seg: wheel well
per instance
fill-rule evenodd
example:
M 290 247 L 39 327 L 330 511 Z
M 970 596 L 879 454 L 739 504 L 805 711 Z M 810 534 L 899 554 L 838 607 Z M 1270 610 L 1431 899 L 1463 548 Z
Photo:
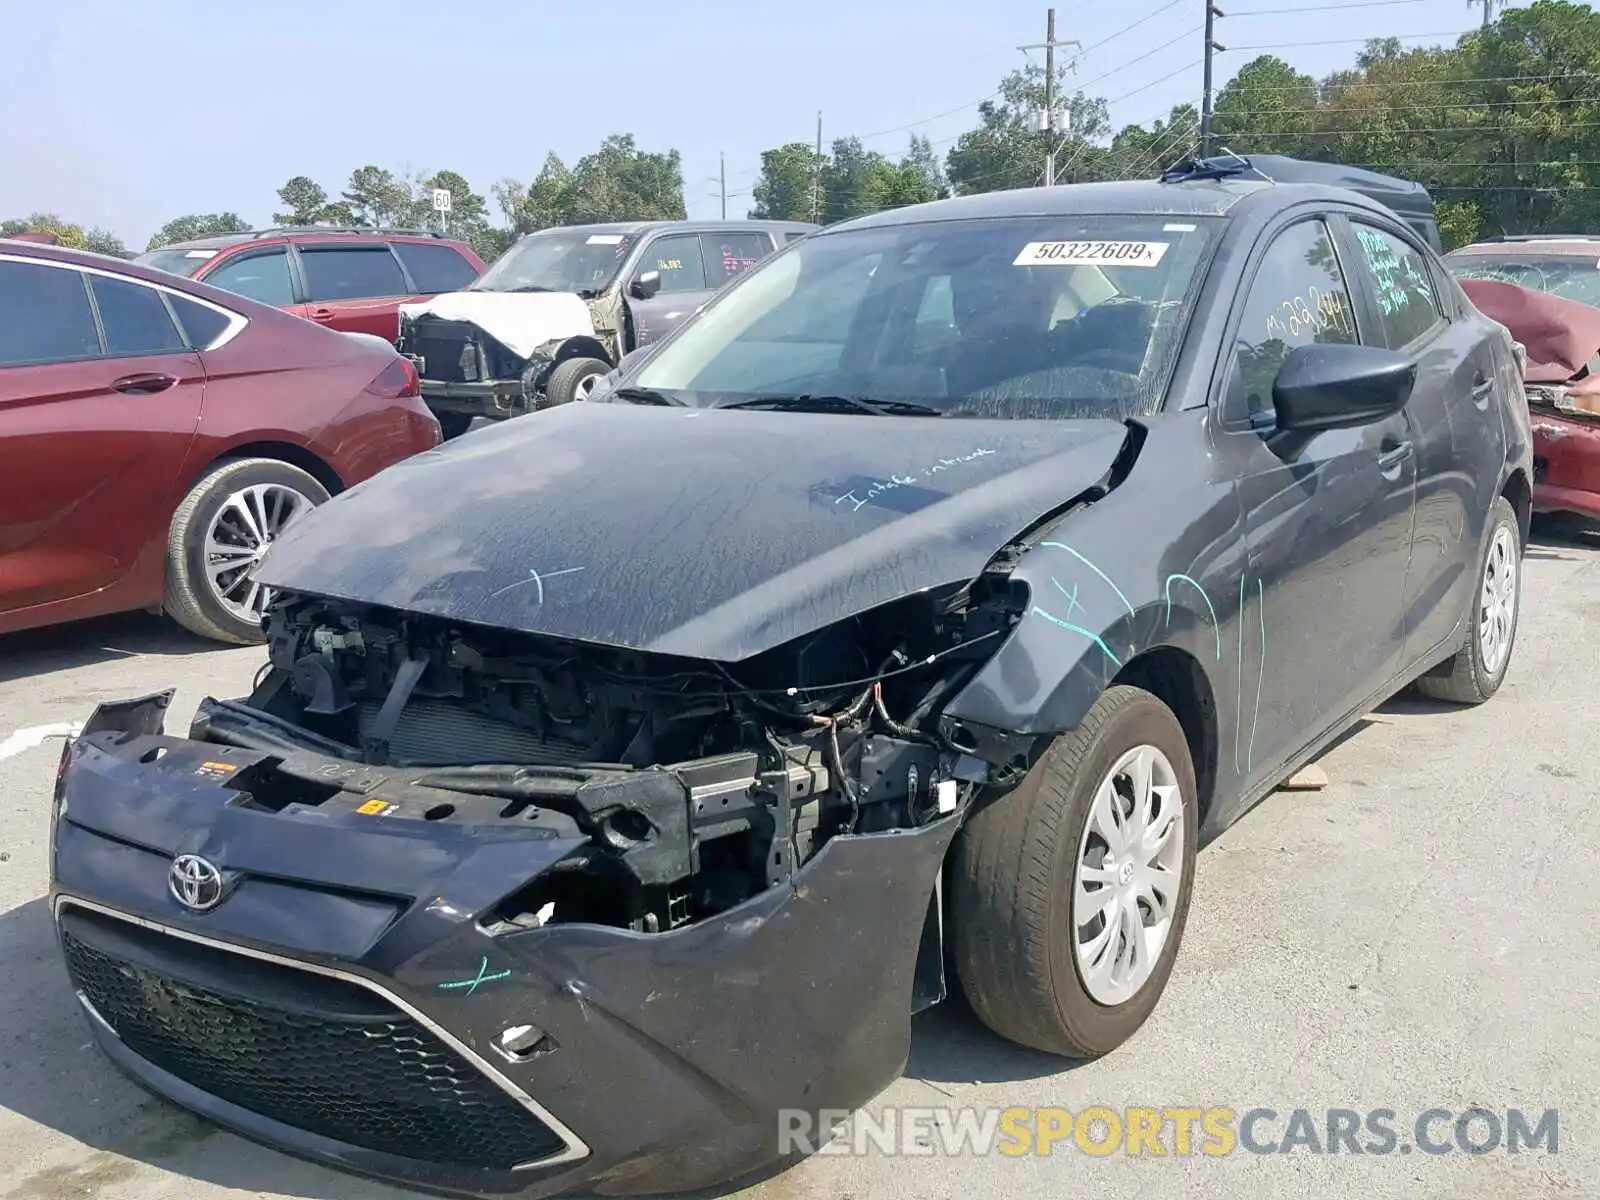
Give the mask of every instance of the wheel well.
M 1142 688 L 1158 697 L 1175 713 L 1184 731 L 1195 769 L 1199 804 L 1198 815 L 1203 822 L 1212 800 L 1218 762 L 1216 706 L 1210 684 L 1197 660 L 1184 651 L 1171 647 L 1160 647 L 1137 656 L 1121 669 L 1113 682 Z
M 307 472 L 326 488 L 331 496 L 339 493 L 345 486 L 334 469 L 313 452 L 291 443 L 263 441 L 233 447 L 206 465 L 200 475 L 205 474 L 222 462 L 235 459 L 256 457 L 280 460 Z
M 1531 526 L 1532 502 L 1530 485 L 1524 473 L 1519 469 L 1512 472 L 1501 493 L 1512 506 L 1518 520 L 1521 544 L 1526 546 Z
M 600 341 L 586 336 L 579 336 L 567 340 L 559 348 L 552 362 L 552 367 L 576 357 L 591 357 L 604 362 L 611 366 L 615 365 L 610 354 Z

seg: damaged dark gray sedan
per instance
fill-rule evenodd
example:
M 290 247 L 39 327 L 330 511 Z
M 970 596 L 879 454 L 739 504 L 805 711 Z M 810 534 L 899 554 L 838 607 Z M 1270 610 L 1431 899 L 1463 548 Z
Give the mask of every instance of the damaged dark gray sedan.
M 1134 1034 L 1158 1004 L 1184 931 L 1197 850 L 1386 695 L 1407 685 L 1469 704 L 1495 693 L 1512 658 L 1529 503 L 1529 435 L 1514 349 L 1397 216 L 1350 191 L 1238 179 L 1210 167 L 1150 183 L 1025 190 L 902 209 L 822 230 L 753 269 L 593 400 L 475 432 L 353 488 L 294 527 L 267 556 L 270 655 L 249 698 L 203 701 L 186 738 L 162 732 L 168 693 L 101 707 L 62 758 L 53 820 L 52 899 L 66 965 L 102 1048 L 153 1091 L 249 1137 L 359 1172 L 462 1195 L 668 1192 L 731 1180 L 778 1158 L 781 1110 L 853 1109 L 893 1080 L 908 1057 L 911 1016 L 959 983 L 980 1019 L 1009 1040 L 1070 1057 L 1103 1055 Z

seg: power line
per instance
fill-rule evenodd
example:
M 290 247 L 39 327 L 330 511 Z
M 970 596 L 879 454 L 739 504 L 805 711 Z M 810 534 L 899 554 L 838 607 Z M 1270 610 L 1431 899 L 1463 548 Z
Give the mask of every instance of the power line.
M 1600 77 L 1596 72 L 1581 71 L 1554 74 L 1469 77 L 1409 80 L 1403 85 L 1410 87 L 1425 85 L 1455 87 L 1467 84 L 1486 83 L 1526 83 L 1573 79 L 1592 80 Z M 1310 87 L 1321 91 L 1345 90 L 1361 87 L 1381 86 L 1368 79 L 1350 81 L 1319 83 L 1312 79 Z M 1252 93 L 1268 93 L 1304 90 L 1307 85 L 1303 84 L 1251 87 Z
M 1264 132 L 1244 134 L 1250 138 L 1323 137 L 1380 133 L 1405 135 L 1431 133 L 1486 133 L 1499 131 L 1492 127 L 1443 126 L 1439 127 L 1396 127 L 1319 130 L 1299 132 Z M 1566 123 L 1562 126 L 1562 130 L 1600 127 L 1600 121 Z
M 1434 104 L 1407 102 L 1405 106 L 1408 110 L 1424 110 L 1495 109 L 1528 106 L 1550 106 L 1576 104 L 1600 104 L 1600 96 L 1511 101 L 1489 101 Z M 1357 113 L 1371 110 L 1366 108 L 1348 107 L 1318 107 L 1308 108 L 1236 110 L 1230 108 L 1226 113 L 1229 117 L 1252 116 L 1281 116 L 1307 114 Z M 1468 129 L 1476 127 L 1462 127 Z
M 1432 0 L 1343 0 L 1343 2 L 1317 4 L 1271 9 L 1254 9 L 1234 10 L 1227 13 L 1231 17 L 1272 16 L 1295 13 L 1398 6 L 1407 4 L 1428 3 Z
M 1241 52 L 1291 48 L 1312 47 L 1392 40 L 1397 41 L 1443 37 L 1465 36 L 1458 30 L 1444 31 L 1398 35 L 1392 35 L 1382 38 L 1365 37 L 1299 41 L 1239 46 L 1233 48 Z

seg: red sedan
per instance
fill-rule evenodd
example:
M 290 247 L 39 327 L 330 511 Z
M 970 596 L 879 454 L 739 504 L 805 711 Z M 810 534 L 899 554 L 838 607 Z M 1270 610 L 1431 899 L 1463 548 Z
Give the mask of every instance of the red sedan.
M 379 338 L 339 333 L 228 292 L 119 260 L 35 242 L 0 239 L 0 445 L 0 633 L 125 610 L 161 608 L 198 635 L 239 644 L 260 641 L 266 591 L 253 581 L 253 568 L 283 529 L 330 496 L 440 442 L 439 425 L 419 399 L 419 381 L 411 364 Z

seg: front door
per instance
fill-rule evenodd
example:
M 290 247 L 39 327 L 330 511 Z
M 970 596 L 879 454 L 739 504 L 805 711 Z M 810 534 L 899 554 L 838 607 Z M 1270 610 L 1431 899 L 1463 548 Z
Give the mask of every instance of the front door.
M 693 314 L 711 296 L 700 234 L 670 233 L 656 237 L 643 247 L 632 266 L 627 297 L 633 331 L 633 349 L 659 340 Z M 631 282 L 649 271 L 660 275 L 660 289 L 650 299 L 640 299 L 632 294 Z
M 1355 270 L 1372 296 L 1371 309 L 1384 345 L 1414 357 L 1419 365 L 1416 385 L 1407 406 L 1417 450 L 1415 534 L 1406 591 L 1407 659 L 1421 659 L 1447 641 L 1476 600 L 1479 553 L 1505 454 L 1505 434 L 1494 399 L 1495 388 L 1506 386 L 1488 340 L 1475 320 L 1448 318 L 1425 255 L 1397 229 L 1352 220 Z
M 1274 234 L 1250 270 L 1228 357 L 1217 447 L 1237 479 L 1250 548 L 1249 565 L 1227 602 L 1240 608 L 1237 696 L 1217 698 L 1238 705 L 1236 745 L 1221 747 L 1222 759 L 1250 784 L 1259 783 L 1376 688 L 1398 662 L 1403 638 L 1403 599 L 1410 544 L 1416 455 L 1404 416 L 1358 428 L 1321 432 L 1297 447 L 1277 437 L 1271 385 L 1291 350 L 1316 343 L 1356 343 L 1367 335 L 1328 224 L 1316 217 L 1295 220 Z
M 307 306 L 298 299 L 287 246 L 281 244 L 258 249 L 238 251 L 212 261 L 196 278 L 206 283 L 303 317 L 307 316 Z

